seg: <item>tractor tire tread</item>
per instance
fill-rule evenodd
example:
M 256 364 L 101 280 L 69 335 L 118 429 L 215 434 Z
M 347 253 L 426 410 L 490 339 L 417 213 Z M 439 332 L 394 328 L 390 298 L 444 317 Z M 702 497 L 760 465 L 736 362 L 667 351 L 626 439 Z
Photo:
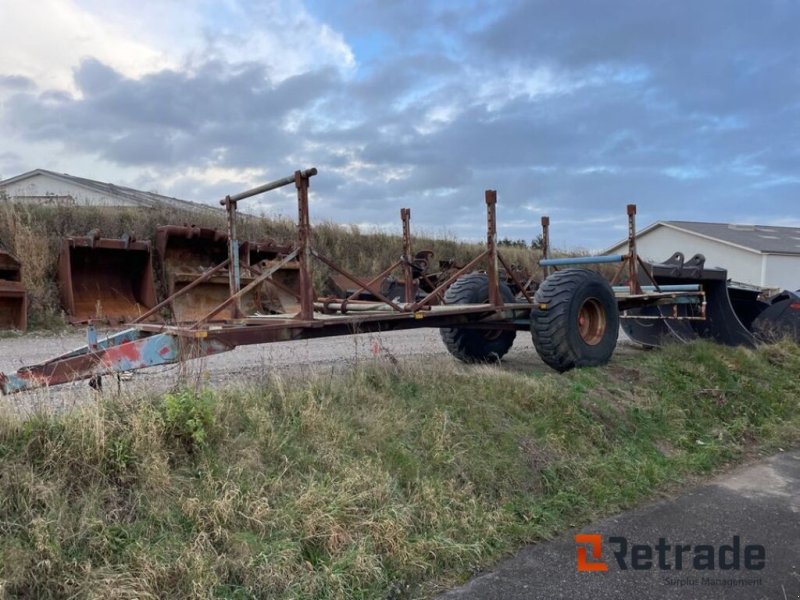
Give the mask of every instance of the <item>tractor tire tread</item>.
M 511 347 L 516 336 L 516 331 L 504 331 L 494 339 L 486 339 L 484 330 L 450 327 L 440 329 L 441 337 L 448 351 L 456 358 L 466 363 L 487 362 L 497 362 L 506 354 Z M 484 273 L 474 272 L 462 276 L 446 290 L 444 297 L 445 304 L 476 304 L 485 302 L 488 298 L 488 276 Z M 501 282 L 500 289 L 504 302 L 514 302 L 513 294 L 505 284 Z
M 537 291 L 534 300 L 535 307 L 531 314 L 531 332 L 537 352 L 545 363 L 559 372 L 563 372 L 575 367 L 602 365 L 609 359 L 617 340 L 619 317 L 613 292 L 604 278 L 595 272 L 585 269 L 570 269 L 555 272 L 546 279 Z M 577 324 L 573 323 L 569 315 L 575 309 L 574 302 L 583 303 L 583 298 L 576 299 L 585 284 L 599 284 L 603 296 L 602 301 L 607 314 L 607 328 L 601 341 L 602 346 L 600 356 L 582 352 L 580 345 L 575 343 L 575 331 Z M 537 309 L 541 305 L 546 305 L 546 310 Z

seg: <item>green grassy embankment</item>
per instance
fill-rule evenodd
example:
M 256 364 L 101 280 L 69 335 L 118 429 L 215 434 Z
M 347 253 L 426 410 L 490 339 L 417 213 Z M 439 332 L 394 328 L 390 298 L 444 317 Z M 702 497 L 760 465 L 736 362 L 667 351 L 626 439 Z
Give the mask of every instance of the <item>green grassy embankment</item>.
M 515 548 L 622 509 L 755 454 L 800 442 L 800 347 L 786 342 L 752 351 L 701 344 L 619 355 L 606 367 L 567 373 L 512 373 L 500 367 L 464 367 L 445 359 L 416 363 L 367 365 L 347 375 L 318 375 L 292 381 L 275 377 L 254 388 L 213 391 L 177 391 L 167 396 L 106 399 L 62 415 L 38 414 L 24 418 L 5 412 L 0 420 L 0 587 L 8 597 L 397 598 L 432 594 L 438 585 L 455 584 Z

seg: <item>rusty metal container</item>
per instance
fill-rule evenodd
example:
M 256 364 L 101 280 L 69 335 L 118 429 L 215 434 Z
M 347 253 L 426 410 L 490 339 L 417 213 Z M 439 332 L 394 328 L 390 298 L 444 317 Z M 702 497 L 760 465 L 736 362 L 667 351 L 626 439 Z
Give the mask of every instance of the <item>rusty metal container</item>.
M 190 226 L 167 225 L 158 227 L 156 233 L 156 247 L 162 266 L 162 275 L 167 296 L 171 296 L 191 283 L 206 271 L 226 260 L 228 256 L 228 237 L 225 232 L 215 229 Z M 194 322 L 203 317 L 229 297 L 230 292 L 229 269 L 224 269 L 196 287 L 191 291 L 173 300 L 170 305 L 176 323 Z M 242 300 L 242 311 L 248 313 L 256 312 L 253 295 L 247 295 Z M 228 307 L 212 318 L 212 321 L 223 321 L 234 318 L 234 307 Z M 247 245 L 243 243 L 240 247 L 240 260 L 246 264 L 249 259 Z M 241 276 L 242 286 L 252 280 L 244 274 Z
M 0 329 L 17 329 L 23 331 L 27 328 L 27 294 L 22 282 L 22 270 L 20 262 L 8 252 L 0 248 Z
M 70 237 L 62 240 L 59 262 L 58 278 L 62 304 L 72 324 L 85 323 L 91 319 L 102 320 L 112 323 L 119 323 L 134 319 L 157 304 L 152 265 L 150 241 L 137 241 L 130 237 L 114 238 L 102 238 L 99 231 L 95 230 L 85 237 Z

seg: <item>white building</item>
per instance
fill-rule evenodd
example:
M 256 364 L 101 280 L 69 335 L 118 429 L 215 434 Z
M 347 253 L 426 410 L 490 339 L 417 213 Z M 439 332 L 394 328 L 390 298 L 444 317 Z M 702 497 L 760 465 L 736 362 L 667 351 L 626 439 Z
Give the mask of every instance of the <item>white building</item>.
M 800 289 L 800 227 L 786 227 L 677 221 L 660 221 L 649 226 L 637 233 L 637 250 L 641 257 L 650 262 L 662 262 L 676 252 L 682 252 L 687 260 L 698 252 L 706 257 L 706 266 L 726 268 L 732 280 L 762 287 L 795 290 Z M 607 254 L 624 254 L 627 249 L 627 239 L 609 248 Z
M 37 204 L 72 206 L 106 206 L 151 208 L 159 206 L 168 206 L 181 209 L 211 211 L 220 212 L 218 208 L 149 192 L 41 169 L 37 169 L 26 173 L 0 181 L 0 196 L 15 202 Z

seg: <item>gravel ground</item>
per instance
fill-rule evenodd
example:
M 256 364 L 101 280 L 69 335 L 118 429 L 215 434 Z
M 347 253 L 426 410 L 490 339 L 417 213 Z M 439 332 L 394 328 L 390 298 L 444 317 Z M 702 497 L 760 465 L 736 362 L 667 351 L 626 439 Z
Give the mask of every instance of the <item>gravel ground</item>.
M 118 385 L 112 376 L 104 378 L 105 392 L 123 390 L 127 393 L 167 390 L 182 378 L 201 378 L 203 382 L 213 386 L 230 383 L 245 384 L 275 373 L 297 375 L 309 370 L 344 370 L 364 361 L 386 360 L 387 355 L 402 360 L 414 360 L 423 356 L 451 360 L 436 329 L 418 329 L 374 334 L 365 334 L 238 347 L 234 351 L 183 364 L 148 368 L 124 375 Z M 84 332 L 76 331 L 58 334 L 33 333 L 0 339 L 0 372 L 11 373 L 23 366 L 41 362 L 86 344 Z M 68 407 L 93 396 L 84 380 L 47 390 L 40 390 L 7 397 L 8 404 L 24 411 L 36 407 Z M 529 334 L 519 331 L 514 345 L 503 361 L 502 368 L 519 371 L 549 370 L 537 356 Z M 631 351 L 630 345 L 620 342 L 624 347 L 617 350 Z

